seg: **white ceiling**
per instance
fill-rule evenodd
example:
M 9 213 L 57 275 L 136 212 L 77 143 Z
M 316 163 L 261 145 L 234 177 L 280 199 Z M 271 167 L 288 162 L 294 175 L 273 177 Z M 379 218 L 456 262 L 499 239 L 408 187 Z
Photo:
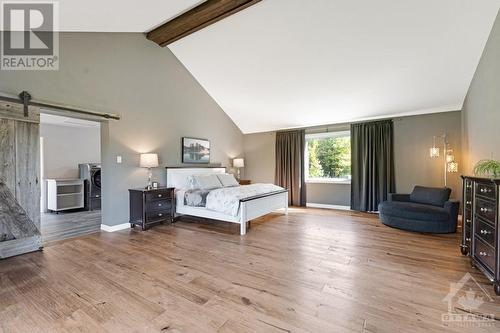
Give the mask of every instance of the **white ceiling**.
M 145 32 L 171 19 L 185 11 L 205 1 L 206 0 L 149 0 L 145 1 L 133 0 L 59 0 L 60 20 L 60 31 L 112 32 Z
M 460 109 L 500 6 L 500 0 L 264 0 L 258 4 L 172 44 L 170 48 L 180 60 L 244 133 L 380 118 L 384 117 L 456 110 Z

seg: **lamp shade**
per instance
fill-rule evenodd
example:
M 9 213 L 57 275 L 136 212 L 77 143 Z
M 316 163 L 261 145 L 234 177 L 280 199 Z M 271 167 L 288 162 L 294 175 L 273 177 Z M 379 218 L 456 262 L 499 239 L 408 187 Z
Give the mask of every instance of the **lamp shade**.
M 237 159 L 233 159 L 233 167 L 236 168 L 243 168 L 244 166 L 244 159 L 242 158 L 235 158 Z
M 141 154 L 140 157 L 140 167 L 149 168 L 154 168 L 159 166 L 158 157 L 159 156 L 155 153 L 149 153 L 145 154 Z

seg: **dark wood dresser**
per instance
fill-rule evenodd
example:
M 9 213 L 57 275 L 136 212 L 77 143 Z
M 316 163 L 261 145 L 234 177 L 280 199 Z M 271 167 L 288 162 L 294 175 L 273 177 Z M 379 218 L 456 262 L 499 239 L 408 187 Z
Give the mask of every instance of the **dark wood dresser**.
M 138 225 L 142 227 L 142 230 L 146 230 L 151 224 L 167 222 L 173 222 L 175 207 L 174 188 L 164 188 L 152 189 L 148 190 L 143 188 L 133 189 L 129 189 L 130 211 L 130 221 L 131 227 Z
M 500 195 L 500 179 L 492 179 L 462 176 L 463 182 L 463 217 L 462 228 L 461 251 L 463 255 L 469 255 L 471 259 L 473 266 L 481 270 L 492 283 L 496 294 L 500 296 L 500 262 L 499 233 L 500 203 L 499 199 Z

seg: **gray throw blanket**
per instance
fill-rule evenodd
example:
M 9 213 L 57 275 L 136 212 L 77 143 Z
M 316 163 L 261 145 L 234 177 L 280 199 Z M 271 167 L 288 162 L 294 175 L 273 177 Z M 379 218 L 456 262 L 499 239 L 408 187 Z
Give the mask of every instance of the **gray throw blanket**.
M 206 198 L 210 191 L 209 190 L 193 189 L 191 190 L 187 190 L 184 195 L 184 205 L 194 207 L 206 207 Z

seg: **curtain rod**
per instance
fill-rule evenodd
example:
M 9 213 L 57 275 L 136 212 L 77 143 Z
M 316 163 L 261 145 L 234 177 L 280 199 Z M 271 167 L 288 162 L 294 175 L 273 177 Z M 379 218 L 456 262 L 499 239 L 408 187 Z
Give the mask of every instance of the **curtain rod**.
M 5 101 L 10 103 L 14 103 L 24 105 L 25 109 L 25 117 L 27 114 L 27 106 L 33 106 L 43 108 L 69 112 L 103 118 L 107 119 L 120 120 L 120 115 L 111 113 L 102 113 L 70 106 L 52 103 L 34 100 L 31 99 L 31 96 L 28 92 L 24 91 L 19 94 L 19 98 L 10 97 L 5 94 L 0 94 L 0 100 Z

